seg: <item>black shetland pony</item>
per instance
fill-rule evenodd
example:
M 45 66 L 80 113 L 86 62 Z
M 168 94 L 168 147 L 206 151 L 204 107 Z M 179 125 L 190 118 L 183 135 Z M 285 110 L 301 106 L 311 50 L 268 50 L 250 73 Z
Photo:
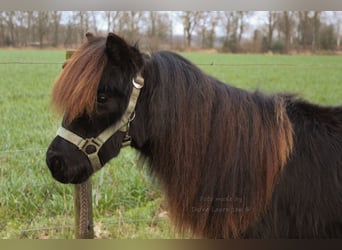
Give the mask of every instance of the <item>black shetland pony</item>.
M 250 92 L 229 86 L 204 73 L 189 61 L 174 53 L 164 51 L 146 55 L 111 32 L 106 39 L 87 33 L 88 41 L 74 54 L 57 79 L 52 91 L 52 102 L 57 111 L 64 114 L 62 125 L 64 129 L 52 142 L 47 151 L 47 164 L 54 178 L 63 183 L 79 183 L 84 181 L 96 170 L 118 154 L 124 140 L 131 141 L 131 146 L 138 150 L 147 161 L 152 175 L 160 180 L 166 195 L 171 218 L 180 232 L 191 232 L 195 237 L 218 238 L 342 238 L 342 107 L 327 107 L 311 104 L 294 96 L 281 94 L 269 96 L 258 92 Z M 94 169 L 89 155 L 95 152 L 100 165 Z M 106 137 L 99 145 L 89 142 Z M 116 128 L 108 135 L 107 131 L 114 123 Z M 70 138 L 81 139 L 81 144 Z

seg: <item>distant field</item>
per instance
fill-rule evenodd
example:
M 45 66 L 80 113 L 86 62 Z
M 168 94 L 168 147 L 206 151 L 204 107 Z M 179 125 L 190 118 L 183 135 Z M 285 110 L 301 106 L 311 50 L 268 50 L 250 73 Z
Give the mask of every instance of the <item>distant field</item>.
M 45 164 L 45 151 L 55 134 L 60 122 L 58 117 L 54 116 L 49 108 L 49 91 L 60 69 L 65 56 L 65 51 L 52 51 L 0 50 L 0 238 L 74 238 L 73 186 L 60 184 L 53 180 Z M 280 92 L 298 93 L 302 97 L 321 104 L 342 105 L 342 56 L 274 56 L 188 53 L 183 55 L 201 67 L 206 72 L 232 85 L 251 90 L 259 89 L 269 93 Z M 94 221 L 96 225 L 95 232 L 102 238 L 176 238 L 181 236 L 175 233 L 169 220 L 164 216 L 165 210 L 162 193 L 146 174 L 144 169 L 136 166 L 137 153 L 130 149 L 124 149 L 119 158 L 112 161 L 100 172 L 93 177 Z M 10 62 L 34 62 L 39 64 L 7 64 Z
M 213 63 L 213 66 L 204 65 L 200 67 L 210 74 L 232 85 L 251 90 L 260 89 L 270 93 L 279 92 L 289 92 L 296 93 L 303 97 L 312 101 L 324 104 L 342 104 L 342 74 L 341 70 L 342 64 L 342 56 L 298 56 L 276 55 L 271 56 L 259 55 L 204 54 L 182 54 L 197 64 L 209 64 Z

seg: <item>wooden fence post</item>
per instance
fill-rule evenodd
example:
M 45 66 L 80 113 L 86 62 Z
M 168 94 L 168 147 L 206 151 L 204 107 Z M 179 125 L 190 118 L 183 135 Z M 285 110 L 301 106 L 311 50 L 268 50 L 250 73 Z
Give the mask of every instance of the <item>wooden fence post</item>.
M 78 239 L 93 239 L 94 237 L 93 221 L 92 204 L 92 183 L 90 177 L 88 180 L 80 184 L 74 185 L 75 222 L 75 237 Z M 71 57 L 75 50 L 66 50 L 66 58 L 67 60 Z
M 75 190 L 75 229 L 76 227 L 75 235 L 77 239 L 93 239 L 94 237 L 93 223 L 92 204 L 92 183 L 90 177 L 88 180 L 80 184 L 76 184 L 74 188 Z

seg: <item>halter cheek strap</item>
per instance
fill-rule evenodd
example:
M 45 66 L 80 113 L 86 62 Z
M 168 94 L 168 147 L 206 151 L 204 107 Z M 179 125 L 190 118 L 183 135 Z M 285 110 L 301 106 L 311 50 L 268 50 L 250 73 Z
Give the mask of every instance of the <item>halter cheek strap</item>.
M 129 126 L 130 122 L 134 119 L 135 114 L 134 112 L 137 100 L 139 96 L 141 88 L 144 86 L 144 80 L 139 73 L 132 81 L 133 87 L 130 97 L 128 105 L 121 119 L 109 127 L 107 128 L 96 137 L 94 138 L 84 138 L 61 126 L 57 131 L 57 135 L 78 147 L 88 158 L 93 168 L 94 172 L 100 169 L 102 166 L 98 153 L 100 149 L 109 138 L 113 136 L 117 131 L 125 132 L 125 137 L 122 143 L 122 146 L 128 146 L 131 142 L 131 138 L 128 133 L 129 133 Z

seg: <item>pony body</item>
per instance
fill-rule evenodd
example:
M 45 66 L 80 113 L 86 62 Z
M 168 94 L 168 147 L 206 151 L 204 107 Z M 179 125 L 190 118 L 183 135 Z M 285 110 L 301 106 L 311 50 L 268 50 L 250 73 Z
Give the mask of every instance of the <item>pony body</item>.
M 152 175 L 159 179 L 165 192 L 171 217 L 180 232 L 189 232 L 196 236 L 212 238 L 337 238 L 342 236 L 342 107 L 320 107 L 286 94 L 268 95 L 257 92 L 250 92 L 227 85 L 212 77 L 207 75 L 187 60 L 172 52 L 156 52 L 149 56 L 145 56 L 119 38 L 114 35 L 109 35 L 106 41 L 98 40 L 103 49 L 97 57 L 111 66 L 109 71 L 105 65 L 98 87 L 128 97 L 130 89 L 122 80 L 131 78 L 138 72 L 142 72 L 145 82 L 136 106 L 136 115 L 130 126 L 130 135 L 132 139 L 132 146 L 138 150 L 146 160 Z M 74 92 L 82 97 L 82 102 L 88 104 L 83 107 L 77 107 L 78 115 L 82 109 L 92 122 L 79 123 L 83 118 L 67 117 L 71 120 L 78 120 L 78 125 L 69 125 L 75 132 L 91 130 L 96 132 L 97 120 L 103 121 L 106 113 L 99 115 L 96 110 L 100 108 L 93 98 L 88 102 L 82 93 Z M 119 131 L 110 146 L 102 151 L 102 164 L 119 153 L 120 143 L 115 142 L 121 139 Z M 55 104 L 66 112 L 70 107 L 60 106 L 66 96 L 62 94 L 63 85 L 68 83 L 57 80 L 53 93 Z M 113 93 L 115 105 L 124 108 L 128 98 L 120 98 Z M 67 145 L 56 138 L 51 146 L 56 152 Z M 66 80 L 72 70 L 69 70 L 58 79 Z M 126 65 L 116 65 L 122 58 L 126 58 Z M 81 74 L 85 69 L 73 70 L 72 74 Z M 112 117 L 108 111 L 108 120 Z M 82 88 L 74 81 L 75 86 Z M 107 50 L 110 42 L 111 50 Z

